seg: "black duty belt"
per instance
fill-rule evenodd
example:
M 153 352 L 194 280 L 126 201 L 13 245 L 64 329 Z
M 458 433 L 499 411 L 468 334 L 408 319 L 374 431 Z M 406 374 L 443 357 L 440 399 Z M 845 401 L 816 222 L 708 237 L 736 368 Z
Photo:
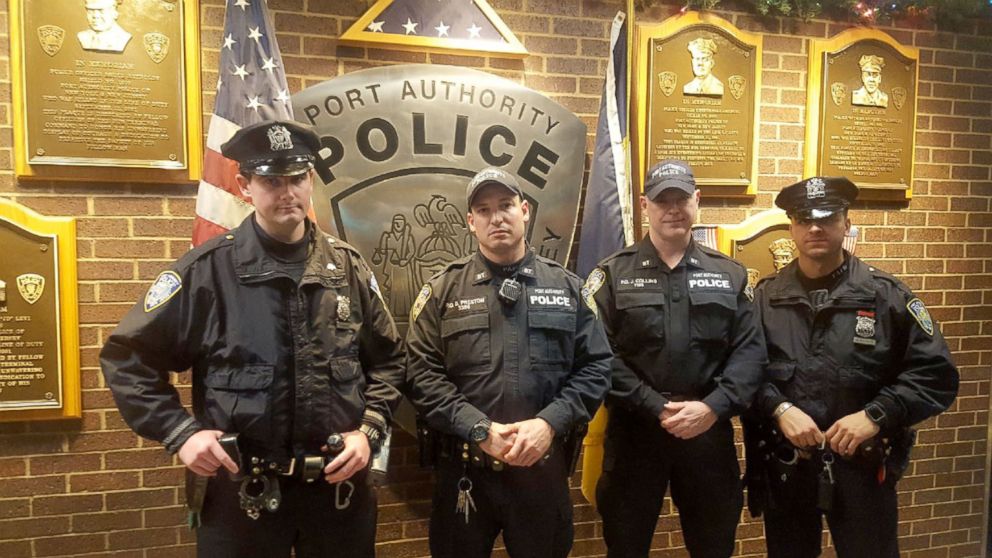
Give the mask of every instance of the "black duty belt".
M 493 457 L 485 452 L 476 444 L 467 442 L 458 437 L 446 435 L 442 437 L 440 456 L 443 460 L 466 464 L 477 468 L 490 469 L 497 472 L 503 471 L 507 467 L 506 463 Z M 539 465 L 549 459 L 555 451 L 555 446 L 560 444 L 556 437 L 549 450 L 537 464 Z

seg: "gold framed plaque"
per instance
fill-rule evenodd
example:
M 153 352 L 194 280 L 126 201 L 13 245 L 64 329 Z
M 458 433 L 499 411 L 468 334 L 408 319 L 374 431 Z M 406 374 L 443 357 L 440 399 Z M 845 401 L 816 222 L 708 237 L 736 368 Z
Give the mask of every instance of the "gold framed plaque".
M 704 196 L 729 197 L 752 197 L 756 190 L 757 148 L 761 78 L 762 36 L 740 30 L 724 19 L 709 13 L 688 12 L 670 18 L 659 24 L 640 24 L 636 26 L 635 47 L 635 122 L 634 177 L 639 185 L 650 166 L 664 159 L 682 159 L 692 166 L 698 185 Z
M 192 182 L 200 178 L 202 149 L 199 25 L 199 0 L 9 0 L 15 171 L 19 178 L 78 180 L 166 182 Z
M 80 418 L 81 412 L 76 241 L 75 219 L 47 217 L 0 197 L 0 246 L 4 247 L 4 256 L 0 262 L 0 421 L 11 421 Z
M 901 45 L 889 35 L 877 29 L 857 28 L 847 30 L 830 39 L 812 41 L 809 68 L 809 90 L 807 105 L 805 176 L 846 176 L 860 187 L 859 199 L 899 201 L 911 198 L 913 182 L 919 53 L 918 48 Z

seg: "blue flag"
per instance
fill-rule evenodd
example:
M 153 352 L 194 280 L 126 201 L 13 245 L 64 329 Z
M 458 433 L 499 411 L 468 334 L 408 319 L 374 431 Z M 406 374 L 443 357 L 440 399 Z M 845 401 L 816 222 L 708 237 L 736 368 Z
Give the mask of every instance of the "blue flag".
M 611 58 L 607 67 L 589 181 L 586 192 L 577 260 L 577 273 L 583 277 L 587 276 L 603 258 L 633 242 L 632 203 L 627 152 L 627 22 L 624 12 L 618 12 L 611 27 Z

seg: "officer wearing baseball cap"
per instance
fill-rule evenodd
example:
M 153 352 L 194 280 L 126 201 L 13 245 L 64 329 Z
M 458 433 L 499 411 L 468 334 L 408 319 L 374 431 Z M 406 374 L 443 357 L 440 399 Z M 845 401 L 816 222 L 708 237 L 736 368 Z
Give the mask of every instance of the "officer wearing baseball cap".
M 684 161 L 666 160 L 657 164 L 646 174 L 641 206 L 650 226 L 644 239 L 606 258 L 588 276 L 583 292 L 594 299 L 615 352 L 611 390 L 606 400 L 609 416 L 604 451 L 603 473 L 597 484 L 597 502 L 603 521 L 608 557 L 648 556 L 662 502 L 669 487 L 679 514 L 687 549 L 693 558 L 727 558 L 734 552 L 736 528 L 743 503 L 731 418 L 748 407 L 761 381 L 766 359 L 763 336 L 755 317 L 745 267 L 719 252 L 697 244 L 691 236 L 700 197 L 691 168 Z
M 266 121 L 243 128 L 221 147 L 224 155 L 240 164 L 236 184 L 255 209 L 240 225 L 201 244 L 162 272 L 144 297 L 112 333 L 101 353 L 101 366 L 124 419 L 140 435 L 159 442 L 187 467 L 191 510 L 201 519 L 197 532 L 197 555 L 269 558 L 275 556 L 371 558 L 374 554 L 377 497 L 368 482 L 368 463 L 380 446 L 400 395 L 404 375 L 402 341 L 369 266 L 353 247 L 319 230 L 308 217 L 314 177 L 312 166 L 319 141 L 312 129 L 291 121 Z M 193 414 L 187 412 L 169 381 L 169 371 L 191 370 Z
M 407 361 L 409 397 L 426 425 L 418 429 L 424 458 L 435 466 L 435 484 L 429 534 L 432 558 L 487 558 L 500 532 L 508 554 L 514 557 L 566 558 L 574 540 L 568 478 L 579 452 L 584 428 L 608 391 L 611 352 L 604 332 L 592 306 L 582 297 L 582 281 L 555 261 L 536 254 L 525 241 L 531 211 L 516 178 L 502 169 L 484 168 L 466 186 L 467 221 L 478 243 L 478 250 L 447 265 L 423 286 L 410 312 Z
M 501 186 L 523 200 L 523 193 L 516 178 L 511 174 L 501 169 L 493 167 L 489 167 L 477 173 L 468 184 L 466 190 L 466 198 L 467 206 L 470 210 L 474 197 L 486 186 L 493 184 Z
M 910 427 L 947 409 L 958 391 L 958 374 L 941 333 L 922 301 L 896 278 L 862 261 L 842 248 L 851 225 L 847 211 L 859 191 L 849 179 L 841 177 L 811 177 L 783 189 L 774 202 L 791 217 L 790 233 L 799 255 L 777 274 L 761 280 L 754 292 L 770 358 L 764 383 L 744 424 L 748 455 L 749 506 L 753 515 L 764 514 L 767 549 L 769 558 L 812 558 L 821 554 L 822 520 L 825 516 L 839 558 L 898 558 L 896 482 L 908 466 L 914 434 Z

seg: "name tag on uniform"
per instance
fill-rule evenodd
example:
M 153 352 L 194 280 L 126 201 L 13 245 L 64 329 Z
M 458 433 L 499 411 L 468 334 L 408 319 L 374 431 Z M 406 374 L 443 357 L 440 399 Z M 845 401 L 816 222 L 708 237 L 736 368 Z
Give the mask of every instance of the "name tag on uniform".
M 486 307 L 486 296 L 482 296 L 478 297 L 474 297 L 445 302 L 445 306 L 448 311 L 455 312 L 468 312 L 481 309 Z
M 690 291 L 713 292 L 733 292 L 733 287 L 729 273 L 697 271 L 689 273 L 688 284 Z
M 633 290 L 657 287 L 659 283 L 658 278 L 650 278 L 636 277 L 634 278 L 621 278 L 618 282 L 618 290 Z
M 574 307 L 571 296 L 567 290 L 562 288 L 548 288 L 536 287 L 538 288 L 528 289 L 528 302 L 530 307 L 553 307 L 563 309 L 573 309 Z

